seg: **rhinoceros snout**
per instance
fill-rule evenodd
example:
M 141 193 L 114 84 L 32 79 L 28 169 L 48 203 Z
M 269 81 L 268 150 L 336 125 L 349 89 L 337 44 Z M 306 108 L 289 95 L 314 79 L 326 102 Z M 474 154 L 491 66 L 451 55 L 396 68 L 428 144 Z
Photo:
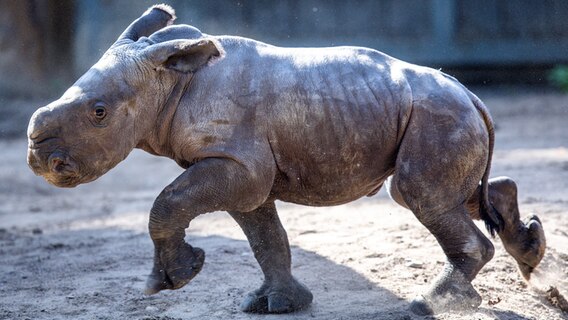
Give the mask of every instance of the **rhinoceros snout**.
M 34 112 L 30 119 L 27 130 L 28 140 L 29 138 L 30 143 L 40 143 L 44 140 L 46 140 L 54 130 L 57 125 L 56 117 L 52 107 L 47 106 L 38 109 Z
M 35 174 L 40 175 L 42 171 L 42 167 L 40 163 L 37 158 L 32 149 L 29 149 L 28 151 L 27 162 L 29 166 Z
M 67 155 L 59 151 L 56 151 L 50 154 L 38 148 L 30 148 L 28 151 L 28 164 L 34 173 L 43 177 L 51 184 L 61 187 L 73 187 L 79 183 L 80 177 L 79 167 L 77 163 Z
M 48 167 L 51 173 L 59 175 L 70 176 L 77 176 L 79 172 L 76 163 L 67 156 L 59 152 L 54 152 L 49 156 L 47 161 Z

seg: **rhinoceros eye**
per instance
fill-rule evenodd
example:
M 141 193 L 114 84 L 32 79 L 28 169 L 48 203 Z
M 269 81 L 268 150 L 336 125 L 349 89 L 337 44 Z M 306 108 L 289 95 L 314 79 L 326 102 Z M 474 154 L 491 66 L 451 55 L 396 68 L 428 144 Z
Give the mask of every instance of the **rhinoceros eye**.
M 107 109 L 103 106 L 97 105 L 99 106 L 95 106 L 93 113 L 94 117 L 98 120 L 101 120 L 105 118 L 107 113 L 106 110 Z
M 101 102 L 97 102 L 92 105 L 91 106 L 89 111 L 88 118 L 92 125 L 96 127 L 106 127 L 107 125 L 108 119 L 107 121 L 108 116 L 107 105 Z

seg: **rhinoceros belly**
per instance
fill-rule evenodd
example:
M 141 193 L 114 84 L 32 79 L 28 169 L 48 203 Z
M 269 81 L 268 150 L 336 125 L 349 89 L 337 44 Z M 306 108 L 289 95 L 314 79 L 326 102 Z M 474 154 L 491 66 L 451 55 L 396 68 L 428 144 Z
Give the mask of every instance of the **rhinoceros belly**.
M 368 75 L 352 75 L 353 79 L 343 77 L 340 84 L 325 83 L 311 91 L 305 90 L 302 95 L 290 98 L 287 102 L 293 116 L 288 115 L 275 122 L 269 138 L 278 170 L 272 194 L 280 200 L 309 205 L 332 205 L 344 203 L 376 192 L 385 179 L 393 172 L 397 149 L 402 135 L 401 127 L 405 121 L 407 102 L 392 96 L 378 80 L 372 81 Z

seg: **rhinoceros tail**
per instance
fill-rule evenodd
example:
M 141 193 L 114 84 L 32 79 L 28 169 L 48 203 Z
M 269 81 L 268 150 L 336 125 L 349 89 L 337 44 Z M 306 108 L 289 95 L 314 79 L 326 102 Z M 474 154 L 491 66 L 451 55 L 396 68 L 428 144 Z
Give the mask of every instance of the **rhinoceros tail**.
M 486 169 L 482 178 L 481 183 L 480 210 L 480 217 L 485 223 L 486 227 L 490 234 L 494 237 L 496 232 L 498 233 L 504 229 L 505 223 L 500 213 L 496 209 L 490 201 L 489 196 L 489 189 L 488 182 L 490 171 L 495 139 L 493 122 L 485 104 L 475 95 L 466 89 L 473 103 L 482 116 L 487 128 L 489 137 L 488 154 Z

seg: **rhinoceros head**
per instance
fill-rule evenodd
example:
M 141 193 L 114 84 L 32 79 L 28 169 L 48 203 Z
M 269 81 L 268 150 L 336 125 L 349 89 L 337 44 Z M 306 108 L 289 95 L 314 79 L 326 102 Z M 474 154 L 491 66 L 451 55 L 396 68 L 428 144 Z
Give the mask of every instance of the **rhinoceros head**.
M 60 187 L 72 187 L 98 178 L 124 159 L 143 137 L 155 127 L 161 104 L 165 103 L 172 88 L 181 81 L 188 81 L 199 68 L 215 58 L 221 56 L 222 49 L 213 39 L 204 37 L 197 39 L 179 39 L 157 43 L 147 36 L 171 24 L 175 18 L 174 10 L 164 4 L 151 8 L 129 26 L 96 64 L 92 67 L 57 100 L 39 109 L 32 115 L 28 128 L 28 164 L 35 173 L 42 176 L 49 182 Z

